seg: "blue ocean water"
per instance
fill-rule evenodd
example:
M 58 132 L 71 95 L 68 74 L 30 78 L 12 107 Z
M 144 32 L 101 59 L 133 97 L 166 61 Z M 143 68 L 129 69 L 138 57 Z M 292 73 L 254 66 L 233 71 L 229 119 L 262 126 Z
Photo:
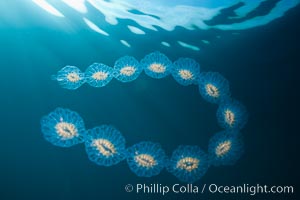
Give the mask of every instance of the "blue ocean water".
M 221 129 L 218 125 L 216 116 L 217 106 L 206 102 L 199 93 L 197 86 L 182 87 L 170 76 L 163 79 L 152 79 L 143 73 L 133 82 L 123 83 L 114 79 L 104 88 L 93 88 L 86 84 L 74 91 L 62 89 L 57 83 L 51 80 L 51 76 L 66 65 L 75 65 L 83 71 L 92 63 L 99 62 L 112 66 L 117 59 L 125 55 L 130 55 L 140 60 L 147 54 L 156 50 L 166 54 L 173 62 L 180 57 L 190 57 L 199 62 L 203 71 L 217 71 L 229 80 L 232 95 L 244 103 L 249 111 L 249 122 L 242 131 L 244 136 L 245 152 L 236 165 L 228 167 L 211 167 L 197 184 L 239 185 L 243 184 L 292 185 L 298 187 L 298 153 L 297 146 L 299 137 L 297 131 L 299 93 L 297 91 L 299 58 L 298 60 L 300 29 L 296 26 L 299 15 L 299 6 L 291 9 L 283 16 L 265 25 L 241 30 L 225 30 L 217 28 L 188 30 L 180 25 L 171 31 L 155 25 L 156 31 L 146 29 L 131 19 L 120 19 L 118 25 L 114 26 L 102 22 L 106 18 L 88 4 L 89 12 L 84 15 L 111 34 L 104 36 L 87 27 L 79 13 L 60 3 L 57 7 L 64 11 L 65 19 L 58 18 L 40 9 L 36 5 L 24 2 L 0 2 L 2 12 L 0 20 L 0 44 L 2 81 L 1 112 L 0 156 L 1 160 L 0 175 L 0 199 L 157 199 L 162 198 L 177 199 L 235 199 L 236 195 L 200 194 L 169 194 L 165 196 L 158 194 L 145 194 L 127 193 L 124 189 L 125 185 L 138 183 L 172 185 L 180 182 L 165 170 L 160 175 L 149 178 L 141 178 L 132 173 L 125 162 L 108 168 L 100 167 L 89 161 L 84 149 L 84 144 L 65 149 L 56 147 L 45 141 L 41 133 L 40 122 L 41 117 L 58 107 L 66 107 L 78 112 L 84 120 L 86 127 L 91 128 L 104 124 L 112 124 L 118 128 L 126 138 L 127 146 L 131 146 L 141 141 L 148 140 L 160 143 L 169 156 L 180 145 L 197 145 L 207 152 L 209 138 Z M 128 30 L 127 25 L 138 27 L 147 34 L 142 35 L 134 34 Z M 199 51 L 181 46 L 178 41 L 198 46 Z M 279 199 L 296 199 L 295 194 L 279 196 Z M 215 18 L 207 24 L 222 24 L 222 18 Z M 121 38 L 132 44 L 130 48 L 120 43 Z M 276 199 L 277 196 L 262 195 L 262 199 Z M 167 41 L 171 46 L 160 45 L 162 41 Z M 210 41 L 208 45 L 200 40 Z M 241 200 L 249 196 L 241 195 Z M 55 1 L 48 1 L 54 5 Z

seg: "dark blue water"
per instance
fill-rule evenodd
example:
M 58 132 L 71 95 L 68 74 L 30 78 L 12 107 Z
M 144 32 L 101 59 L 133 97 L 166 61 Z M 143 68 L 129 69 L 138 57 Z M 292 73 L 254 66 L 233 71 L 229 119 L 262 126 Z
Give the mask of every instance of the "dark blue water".
M 149 140 L 161 143 L 168 155 L 180 144 L 195 144 L 206 150 L 209 138 L 216 132 L 221 130 L 217 124 L 215 114 L 217 107 L 204 101 L 200 96 L 196 86 L 183 87 L 179 85 L 170 77 L 160 80 L 152 79 L 143 74 L 134 82 L 124 84 L 114 80 L 103 88 L 93 88 L 85 84 L 74 92 L 60 88 L 57 83 L 51 81 L 50 76 L 67 64 L 75 65 L 83 70 L 93 62 L 101 62 L 112 66 L 115 60 L 124 55 L 133 55 L 139 60 L 152 51 L 159 50 L 173 60 L 183 56 L 191 57 L 199 62 L 204 71 L 218 71 L 230 81 L 233 96 L 243 102 L 248 107 L 250 118 L 244 130 L 245 154 L 236 165 L 229 167 L 211 167 L 207 173 L 196 185 L 215 183 L 221 185 L 261 184 L 272 185 L 294 185 L 297 194 L 299 183 L 299 151 L 297 147 L 299 143 L 299 92 L 299 40 L 300 30 L 297 24 L 300 17 L 299 7 L 292 9 L 283 17 L 265 26 L 242 31 L 237 36 L 228 31 L 208 30 L 191 32 L 178 28 L 171 34 L 165 31 L 151 32 L 145 36 L 134 36 L 123 32 L 125 38 L 133 43 L 135 48 L 129 48 L 118 45 L 113 37 L 102 37 L 86 28 L 74 33 L 67 33 L 50 27 L 57 21 L 45 22 L 33 17 L 24 18 L 31 12 L 26 6 L 16 6 L 16 18 L 23 19 L 18 26 L 10 24 L 8 19 L 2 19 L 0 29 L 1 102 L 0 167 L 0 199 L 58 199 L 157 199 L 161 198 L 178 199 L 249 199 L 248 195 L 243 195 L 191 194 L 169 194 L 163 197 L 159 194 L 146 194 L 126 193 L 124 189 L 125 185 L 138 183 L 172 185 L 180 182 L 164 170 L 159 176 L 148 178 L 138 178 L 129 169 L 126 162 L 107 168 L 97 166 L 89 161 L 82 145 L 66 149 L 53 146 L 44 140 L 40 128 L 40 118 L 57 107 L 66 107 L 76 111 L 83 117 L 87 128 L 103 124 L 113 124 L 125 135 L 128 146 L 144 140 Z M 222 39 L 212 43 L 202 51 L 197 52 L 180 48 L 175 41 L 185 33 L 187 42 L 194 41 L 222 35 Z M 261 195 L 256 199 L 297 199 L 295 195 Z M 174 42 L 174 48 L 163 47 L 158 43 L 166 38 Z M 116 32 L 122 32 L 125 26 L 114 27 Z M 73 22 L 70 26 L 82 26 Z

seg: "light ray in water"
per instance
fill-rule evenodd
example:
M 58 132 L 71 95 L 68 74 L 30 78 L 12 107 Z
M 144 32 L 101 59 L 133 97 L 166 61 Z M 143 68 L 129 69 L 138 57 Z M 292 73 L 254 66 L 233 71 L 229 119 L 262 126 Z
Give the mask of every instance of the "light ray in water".
M 132 47 L 131 46 L 128 42 L 124 40 L 120 40 L 120 42 L 124 45 L 128 47 Z
M 128 25 L 129 26 L 127 26 L 130 31 L 135 34 L 144 34 L 146 33 L 142 30 L 136 27 Z
M 55 16 L 60 17 L 64 17 L 64 15 L 53 6 L 50 4 L 45 0 L 32 0 L 32 1 L 43 9 L 47 11 L 49 13 Z
M 186 43 L 181 41 L 177 41 L 179 45 L 183 47 L 188 48 L 195 51 L 199 51 L 201 49 L 199 47 Z
M 71 0 L 61 0 L 70 7 L 81 13 L 87 13 L 87 7 L 85 5 L 85 0 L 75 0 L 77 1 Z
M 210 44 L 210 41 L 206 40 L 200 40 L 205 44 Z
M 90 28 L 96 32 L 97 32 L 105 36 L 109 36 L 109 34 L 103 30 L 101 29 L 95 24 L 86 18 L 83 18 L 84 21 L 89 27 Z
M 161 42 L 161 43 L 163 46 L 170 47 L 170 44 L 164 41 Z

